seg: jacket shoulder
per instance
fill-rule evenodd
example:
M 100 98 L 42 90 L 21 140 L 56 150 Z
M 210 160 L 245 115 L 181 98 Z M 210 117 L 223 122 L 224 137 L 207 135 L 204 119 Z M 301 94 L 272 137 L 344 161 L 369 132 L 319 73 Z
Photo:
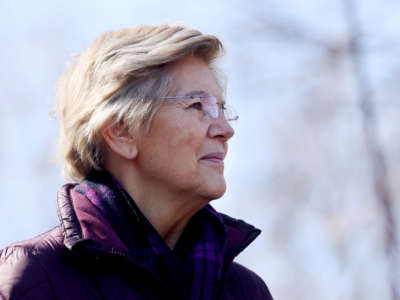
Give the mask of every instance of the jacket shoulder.
M 46 299 L 53 298 L 53 291 L 49 274 L 44 265 L 42 259 L 44 257 L 48 257 L 50 253 L 56 252 L 62 245 L 62 238 L 60 241 L 60 230 L 56 228 L 32 239 L 12 244 L 0 251 L 0 299 Z
M 266 300 L 271 300 L 273 299 L 267 286 L 263 280 L 254 272 L 242 265 L 236 262 L 232 262 L 230 266 L 227 271 L 225 284 L 224 291 L 225 299 L 243 299 Z

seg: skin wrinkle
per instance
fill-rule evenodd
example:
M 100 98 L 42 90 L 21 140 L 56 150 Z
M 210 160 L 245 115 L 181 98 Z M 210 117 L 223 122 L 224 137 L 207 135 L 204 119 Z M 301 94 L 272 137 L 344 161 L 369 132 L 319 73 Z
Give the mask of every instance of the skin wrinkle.
M 218 164 L 212 161 L 200 159 L 205 155 L 210 153 L 219 152 L 226 154 L 227 150 L 227 142 L 234 134 L 232 127 L 223 118 L 211 119 L 195 108 L 183 107 L 183 101 L 164 101 L 154 116 L 148 132 L 144 135 L 136 138 L 122 137 L 112 137 L 112 130 L 109 130 L 109 138 L 105 137 L 108 146 L 106 165 L 106 169 L 113 174 L 136 202 L 138 206 L 146 217 L 171 248 L 175 245 L 190 218 L 210 201 L 219 198 L 224 194 L 226 187 L 223 171 L 223 164 Z M 177 61 L 170 66 L 175 85 L 175 90 L 185 93 L 195 90 L 203 90 L 222 99 L 222 91 L 208 65 L 199 58 L 190 56 Z M 134 146 L 137 153 L 133 156 L 129 156 L 130 151 Z

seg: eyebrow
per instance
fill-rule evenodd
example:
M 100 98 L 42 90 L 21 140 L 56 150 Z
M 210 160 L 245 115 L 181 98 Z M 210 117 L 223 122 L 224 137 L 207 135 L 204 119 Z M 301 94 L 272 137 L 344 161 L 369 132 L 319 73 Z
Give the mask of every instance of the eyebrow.
M 191 91 L 185 94 L 184 96 L 194 96 L 206 94 L 208 93 L 202 90 L 193 90 L 195 91 Z
M 199 96 L 207 94 L 209 94 L 209 93 L 203 90 L 193 90 L 195 91 L 191 91 L 185 94 L 184 96 L 190 97 L 193 96 Z M 226 103 L 225 99 L 222 99 L 221 104 L 226 104 Z

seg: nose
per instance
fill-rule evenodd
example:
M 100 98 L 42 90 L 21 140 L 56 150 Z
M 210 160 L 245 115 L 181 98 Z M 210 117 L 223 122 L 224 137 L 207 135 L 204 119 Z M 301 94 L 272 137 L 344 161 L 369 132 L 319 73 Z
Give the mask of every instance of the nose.
M 217 138 L 225 142 L 229 140 L 234 134 L 234 130 L 227 120 L 221 117 L 217 119 L 214 119 L 212 123 L 210 125 L 208 131 L 208 136 L 211 138 Z

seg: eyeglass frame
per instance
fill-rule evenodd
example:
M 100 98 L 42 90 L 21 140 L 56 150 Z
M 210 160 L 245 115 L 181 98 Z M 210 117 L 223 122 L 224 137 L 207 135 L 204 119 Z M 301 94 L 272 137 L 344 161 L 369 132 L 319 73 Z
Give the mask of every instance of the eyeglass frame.
M 220 117 L 221 111 L 225 120 L 229 122 L 237 121 L 239 118 L 238 114 L 236 112 L 231 105 L 228 105 L 224 102 L 217 101 L 217 97 L 211 94 L 207 93 L 204 93 L 200 95 L 188 95 L 168 96 L 160 97 L 160 99 L 164 100 L 185 99 L 200 99 L 200 103 L 202 104 L 202 108 L 201 109 L 204 114 L 208 116 L 212 119 L 217 119 Z M 216 100 L 210 105 L 214 104 L 218 106 L 218 111 L 217 116 L 213 115 L 210 111 L 205 109 L 206 105 L 201 100 L 205 98 L 213 98 Z M 234 117 L 228 118 L 226 117 L 224 112 L 228 110 L 230 110 L 233 116 Z

